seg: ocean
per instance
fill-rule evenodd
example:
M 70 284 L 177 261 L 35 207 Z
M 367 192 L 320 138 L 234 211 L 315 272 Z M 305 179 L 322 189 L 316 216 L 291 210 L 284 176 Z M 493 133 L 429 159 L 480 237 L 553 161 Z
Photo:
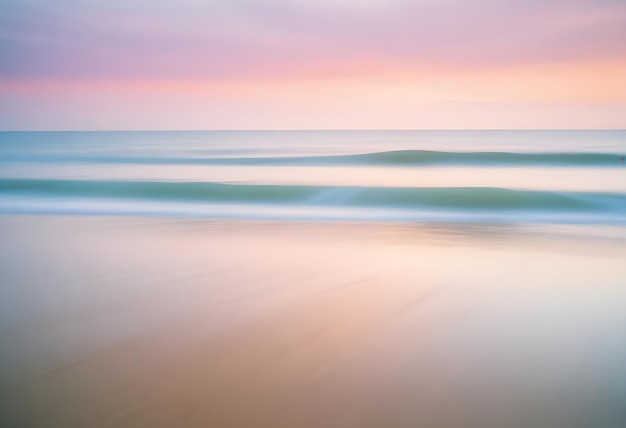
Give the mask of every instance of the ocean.
M 0 412 L 4 427 L 391 427 L 499 428 L 512 426 L 568 428 L 626 427 L 626 130 L 485 131 L 449 131 L 200 131 L 0 132 Z
M 284 219 L 329 220 L 523 222 L 624 224 L 626 208 L 626 162 L 626 131 L 224 131 L 205 132 L 34 132 L 2 133 L 0 137 L 0 210 L 7 212 L 30 212 Z

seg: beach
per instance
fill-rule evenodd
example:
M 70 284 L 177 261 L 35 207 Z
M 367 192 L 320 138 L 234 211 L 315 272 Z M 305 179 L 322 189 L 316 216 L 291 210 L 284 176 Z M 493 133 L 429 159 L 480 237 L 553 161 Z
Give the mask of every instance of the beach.
M 6 0 L 0 14 L 0 262 L 0 428 L 626 428 L 626 0 L 465 1 L 349 0 L 119 0 Z
M 500 428 L 504 427 L 621 428 L 626 425 L 626 334 L 626 171 L 622 162 L 625 131 L 140 131 L 134 132 L 0 132 L 0 413 L 3 427 L 80 428 L 86 427 L 337 428 Z
M 441 427 L 549 426 L 554 427 L 618 427 L 624 424 L 623 401 L 626 391 L 625 298 L 625 235 L 621 227 L 463 225 L 455 224 L 304 222 L 127 217 L 6 215 L 0 217 L 2 290 L 2 411 L 9 427 L 253 427 Z

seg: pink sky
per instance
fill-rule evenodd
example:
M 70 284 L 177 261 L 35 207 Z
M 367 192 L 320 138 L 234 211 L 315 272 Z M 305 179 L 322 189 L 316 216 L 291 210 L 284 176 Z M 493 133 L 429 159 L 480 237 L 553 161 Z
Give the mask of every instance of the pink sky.
M 467 0 L 215 0 L 211 1 L 81 0 L 0 0 L 0 129 L 393 129 L 454 128 L 626 128 L 626 2 L 619 0 Z

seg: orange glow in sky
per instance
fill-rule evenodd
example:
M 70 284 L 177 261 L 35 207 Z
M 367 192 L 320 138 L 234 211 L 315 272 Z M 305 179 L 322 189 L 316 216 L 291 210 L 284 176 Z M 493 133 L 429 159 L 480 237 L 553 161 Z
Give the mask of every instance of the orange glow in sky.
M 470 5 L 459 0 L 440 2 L 367 1 L 363 3 L 348 1 L 331 2 L 258 0 L 241 4 L 220 0 L 204 6 L 190 0 L 178 2 L 159 1 L 147 4 L 138 1 L 86 2 L 79 6 L 66 0 L 55 3 L 7 1 L 5 13 L 0 19 L 0 48 L 6 60 L 0 67 L 0 129 L 298 129 L 549 128 L 625 128 L 626 124 L 626 3 L 607 0 L 516 2 L 509 0 L 487 0 Z

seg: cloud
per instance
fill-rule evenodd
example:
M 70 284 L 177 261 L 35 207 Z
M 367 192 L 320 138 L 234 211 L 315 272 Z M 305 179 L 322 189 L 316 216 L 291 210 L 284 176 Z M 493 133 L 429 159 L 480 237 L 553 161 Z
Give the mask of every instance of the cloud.
M 284 0 L 149 1 L 135 0 L 87 1 L 1 0 L 0 35 L 0 78 L 76 78 L 145 79 L 190 78 L 223 79 L 343 73 L 358 76 L 374 72 L 387 66 L 396 70 L 430 69 L 445 70 L 625 58 L 626 53 L 626 3 L 615 0 L 594 1 L 558 0 L 537 1 L 491 0 L 472 2 L 458 0 L 428 1 L 380 0 L 302 1 Z

